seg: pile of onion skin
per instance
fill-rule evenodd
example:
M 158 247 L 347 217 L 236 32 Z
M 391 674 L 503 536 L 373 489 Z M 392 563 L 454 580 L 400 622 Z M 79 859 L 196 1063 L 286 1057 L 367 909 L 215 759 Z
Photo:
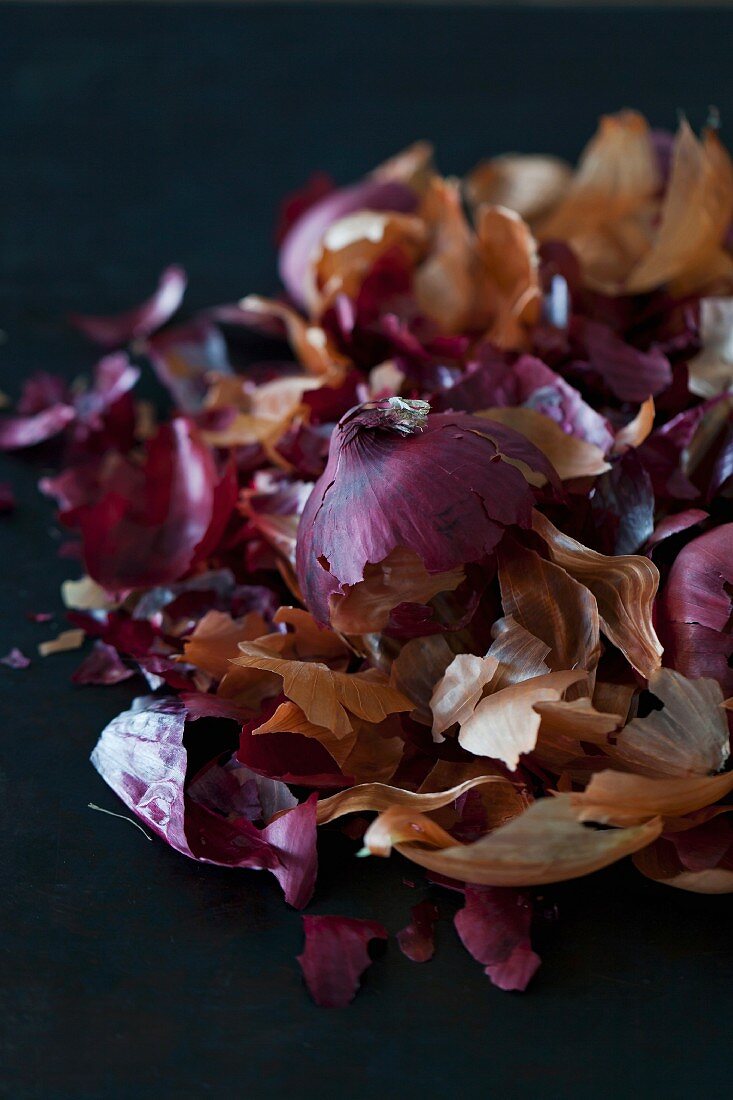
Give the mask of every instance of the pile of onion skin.
M 26 380 L 16 409 L 0 420 L 0 448 L 44 447 L 59 470 L 40 485 L 58 506 L 65 555 L 78 561 L 77 577 L 62 588 L 70 626 L 42 654 L 91 642 L 74 679 L 80 685 L 137 680 L 140 698 L 103 731 L 91 758 L 98 771 L 144 827 L 193 860 L 273 873 L 291 907 L 308 907 L 316 884 L 318 827 L 342 828 L 360 855 L 400 857 L 424 868 L 430 889 L 396 937 L 404 954 L 421 963 L 432 957 L 441 905 L 459 895 L 455 931 L 496 986 L 523 990 L 540 964 L 530 942 L 536 887 L 588 874 L 625 857 L 656 883 L 707 894 L 733 891 L 730 742 L 733 675 L 733 166 L 714 129 L 653 131 L 639 114 L 606 116 L 574 169 L 552 157 L 509 155 L 484 161 L 460 181 L 439 176 L 428 144 L 418 143 L 348 188 L 317 175 L 283 206 L 277 234 L 283 291 L 176 320 L 187 282 L 181 268 L 168 268 L 152 298 L 122 315 L 71 319 L 104 352 L 90 380 L 71 385 L 45 372 Z M 372 920 L 306 914 L 301 968 L 315 1001 L 332 1007 L 349 1003 L 370 960 L 369 943 L 389 933 Z M 165 417 L 135 395 L 136 382 L 150 368 L 170 396 Z M 4 662 L 19 669 L 28 660 L 15 649 Z

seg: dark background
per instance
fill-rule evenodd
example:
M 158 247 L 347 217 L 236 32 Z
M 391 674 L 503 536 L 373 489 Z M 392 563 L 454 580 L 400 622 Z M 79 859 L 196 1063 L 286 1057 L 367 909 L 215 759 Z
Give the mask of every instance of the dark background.
M 525 996 L 496 991 L 458 942 L 449 920 L 456 903 L 444 894 L 437 958 L 423 967 L 404 960 L 393 940 L 372 968 L 348 1011 L 320 1011 L 308 1000 L 294 956 L 301 948 L 301 924 L 269 876 L 194 865 L 121 821 L 88 811 L 88 801 L 121 810 L 86 760 L 100 729 L 133 695 L 133 687 L 73 689 L 68 680 L 80 654 L 38 659 L 34 647 L 63 627 L 58 588 L 75 566 L 56 557 L 51 509 L 34 488 L 44 463 L 38 458 L 2 462 L 21 502 L 15 516 L 0 520 L 2 653 L 17 644 L 35 658 L 27 672 L 0 667 L 3 840 L 2 1028 L 5 1046 L 0 1089 L 13 1100 L 224 1096 L 469 1097 L 680 1097 L 728 1089 L 732 898 L 687 895 L 643 880 L 628 865 L 546 892 L 560 916 L 540 934 L 543 967 Z M 0 9 L 0 326 L 9 337 L 0 350 L 0 388 L 15 395 L 25 373 L 42 367 L 72 376 L 92 366 L 93 354 L 61 321 L 67 310 L 113 311 L 145 296 L 165 263 L 181 261 L 191 274 L 188 309 L 274 288 L 273 218 L 279 198 L 319 167 L 349 181 L 418 136 L 434 138 L 443 171 L 461 173 L 482 156 L 515 148 L 576 156 L 600 113 L 633 104 L 658 125 L 674 126 L 679 107 L 699 126 L 711 101 L 721 108 L 725 125 L 733 108 L 732 13 L 696 11 L 598 11 L 171 6 L 5 6 Z M 324 838 L 319 889 L 310 911 L 380 919 L 395 933 L 424 894 L 420 872 L 403 862 L 357 861 L 338 835 Z M 25 612 L 55 610 L 55 623 L 34 626 Z

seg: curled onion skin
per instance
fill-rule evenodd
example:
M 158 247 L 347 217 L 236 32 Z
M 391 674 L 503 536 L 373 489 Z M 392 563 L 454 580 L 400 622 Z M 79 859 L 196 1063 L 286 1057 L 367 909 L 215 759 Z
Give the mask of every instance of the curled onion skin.
M 412 189 L 396 181 L 381 181 L 369 179 L 326 195 L 319 201 L 307 209 L 289 230 L 282 244 L 279 257 L 279 271 L 283 284 L 299 307 L 305 304 L 305 284 L 309 265 L 329 226 L 340 219 L 361 210 L 412 212 L 417 204 L 417 196 Z

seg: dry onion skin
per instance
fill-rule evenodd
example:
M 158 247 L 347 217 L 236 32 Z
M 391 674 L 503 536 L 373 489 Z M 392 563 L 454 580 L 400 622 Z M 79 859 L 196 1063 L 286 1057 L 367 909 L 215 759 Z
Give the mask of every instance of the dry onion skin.
M 575 167 L 549 156 L 512 153 L 484 159 L 461 179 L 439 174 L 430 144 L 420 141 L 347 187 L 319 175 L 283 204 L 278 233 L 282 293 L 245 295 L 192 317 L 180 314 L 187 276 L 171 266 L 142 304 L 105 318 L 76 314 L 71 322 L 102 350 L 90 379 L 72 387 L 52 372 L 33 375 L 0 421 L 0 449 L 18 451 L 52 445 L 57 471 L 41 480 L 84 566 L 62 586 L 68 628 L 38 646 L 44 658 L 92 641 L 72 679 L 83 687 L 132 681 L 139 697 L 103 731 L 92 757 L 95 767 L 147 830 L 190 859 L 274 874 L 290 906 L 306 908 L 316 886 L 318 829 L 342 829 L 362 857 L 406 859 L 428 872 L 436 893 L 406 909 L 398 943 L 406 957 L 426 963 L 440 944 L 440 907 L 464 895 L 454 922 L 461 941 L 499 988 L 523 989 L 540 966 L 530 942 L 534 888 L 588 874 L 627 857 L 653 881 L 694 892 L 733 892 L 731 725 L 733 718 L 733 165 L 717 132 L 681 122 L 675 135 L 653 129 L 637 111 L 604 116 Z M 373 919 L 306 915 L 300 964 L 313 999 L 328 1007 L 348 1004 L 387 929 Z M 169 397 L 169 413 L 159 424 L 135 389 L 144 370 L 151 370 Z M 242 356 L 243 329 L 273 348 L 262 363 Z M 30 660 L 14 648 L 2 663 L 19 676 Z M 201 719 L 217 727 L 213 757 L 199 734 Z

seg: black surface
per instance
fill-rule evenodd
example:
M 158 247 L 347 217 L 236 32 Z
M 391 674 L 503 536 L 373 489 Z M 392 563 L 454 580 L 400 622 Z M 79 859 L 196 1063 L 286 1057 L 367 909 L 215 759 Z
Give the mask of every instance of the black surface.
M 12 1100 L 226 1096 L 465 1097 L 685 1097 L 728 1088 L 732 899 L 690 896 L 654 885 L 624 866 L 548 893 L 560 916 L 542 935 L 543 965 L 528 995 L 495 991 L 457 941 L 449 920 L 441 921 L 439 953 L 428 966 L 410 964 L 391 941 L 350 1010 L 327 1012 L 309 1003 L 294 957 L 301 947 L 300 916 L 286 908 L 271 877 L 196 866 L 121 821 L 85 809 L 89 801 L 121 809 L 86 761 L 97 732 L 133 695 L 132 687 L 71 689 L 78 653 L 39 660 L 25 673 L 0 667 L 3 839 L 2 1029 L 5 1047 L 0 1087 Z M 94 358 L 58 321 L 66 309 L 113 310 L 147 293 L 163 265 L 177 259 L 191 272 L 190 308 L 273 288 L 272 220 L 278 197 L 320 166 L 347 181 L 419 135 L 435 138 L 444 171 L 462 172 L 482 155 L 516 147 L 576 155 L 600 112 L 634 104 L 658 124 L 673 125 L 680 106 L 699 124 L 710 102 L 733 112 L 732 13 L 522 11 L 172 7 L 0 7 L 0 325 L 9 336 L 0 353 L 0 388 L 14 393 L 23 374 L 42 367 L 75 375 Z M 35 492 L 39 466 L 18 460 L 2 464 L 22 503 L 14 519 L 2 519 L 2 653 L 15 643 L 28 651 L 61 627 L 58 587 L 74 566 L 55 557 L 50 508 Z M 401 862 L 355 861 L 348 845 L 326 838 L 321 881 L 311 910 L 382 919 L 394 933 L 423 894 L 417 871 Z M 26 610 L 56 610 L 55 624 L 32 625 Z

